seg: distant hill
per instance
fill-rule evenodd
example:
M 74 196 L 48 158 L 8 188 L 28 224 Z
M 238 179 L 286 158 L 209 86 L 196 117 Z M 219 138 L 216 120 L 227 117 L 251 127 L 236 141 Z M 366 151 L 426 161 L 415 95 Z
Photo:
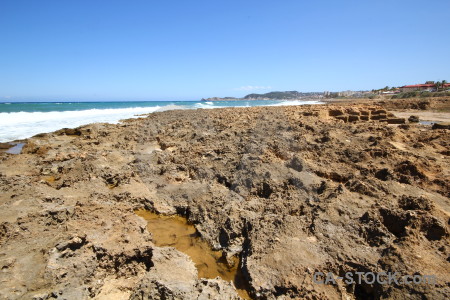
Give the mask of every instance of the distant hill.
M 281 100 L 298 99 L 302 97 L 303 96 L 307 96 L 304 94 L 310 94 L 308 93 L 302 93 L 295 91 L 287 91 L 283 92 L 277 91 L 273 91 L 275 92 L 271 92 L 263 94 L 259 94 L 253 93 L 248 95 L 243 98 L 246 100 Z
M 228 97 L 213 97 L 209 98 L 202 98 L 201 101 L 227 101 L 238 100 L 242 100 L 242 98 Z
M 225 98 L 215 97 L 204 99 L 201 101 L 214 101 L 237 100 L 289 100 L 305 98 L 306 97 L 320 96 L 324 93 L 311 92 L 303 93 L 305 92 L 291 91 L 285 91 L 283 92 L 279 91 L 276 91 L 263 94 L 257 94 L 255 93 L 249 94 L 242 98 L 224 97 Z

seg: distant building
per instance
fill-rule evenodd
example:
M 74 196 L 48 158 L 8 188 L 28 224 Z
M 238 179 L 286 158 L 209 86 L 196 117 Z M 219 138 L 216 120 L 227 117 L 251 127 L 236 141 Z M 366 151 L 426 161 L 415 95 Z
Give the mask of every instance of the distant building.
M 402 92 L 421 91 L 434 91 L 436 90 L 436 86 L 435 84 L 427 83 L 428 84 L 423 84 L 407 85 L 400 87 L 400 88 Z
M 400 93 L 400 89 L 394 89 L 396 90 L 384 91 L 380 93 L 383 95 L 392 95 Z
M 348 90 L 346 91 L 344 91 L 338 92 L 338 97 L 349 97 L 354 95 L 355 93 L 354 91 Z
M 372 93 L 369 91 L 358 91 L 346 90 L 348 91 L 332 92 L 328 91 L 324 91 L 322 94 L 324 98 L 336 98 L 338 97 L 351 98 L 366 97 L 370 95 Z
M 427 83 L 423 84 L 410 85 L 406 85 L 401 87 L 400 88 L 402 92 L 421 91 L 431 91 L 429 92 L 435 91 L 437 90 L 436 85 L 433 81 L 427 81 Z M 449 84 L 445 84 L 439 88 L 445 89 L 443 90 L 450 88 L 450 82 Z

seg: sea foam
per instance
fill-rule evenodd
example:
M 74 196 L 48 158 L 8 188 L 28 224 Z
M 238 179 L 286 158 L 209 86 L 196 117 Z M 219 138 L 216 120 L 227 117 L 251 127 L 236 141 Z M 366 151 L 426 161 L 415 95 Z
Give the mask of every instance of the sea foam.
M 302 105 L 319 104 L 323 102 L 312 100 L 286 100 L 284 101 L 280 101 L 282 102 L 266 105 L 269 106 L 293 106 Z
M 65 111 L 59 112 L 55 111 L 49 112 L 22 112 L 0 113 L 0 142 L 5 142 L 20 139 L 28 138 L 39 133 L 50 132 L 63 128 L 72 128 L 91 123 L 103 122 L 110 123 L 116 123 L 120 120 L 136 117 L 140 114 L 152 113 L 160 108 L 158 105 L 154 107 L 138 107 L 114 109 L 94 109 L 75 111 Z

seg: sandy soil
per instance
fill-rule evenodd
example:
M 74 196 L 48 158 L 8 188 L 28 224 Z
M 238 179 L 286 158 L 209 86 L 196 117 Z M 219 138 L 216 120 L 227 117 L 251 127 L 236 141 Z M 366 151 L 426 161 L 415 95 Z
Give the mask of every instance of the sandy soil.
M 403 111 L 395 111 L 395 115 L 402 118 L 408 118 L 413 115 L 418 116 L 420 120 L 426 121 L 441 122 L 450 122 L 450 113 L 446 112 L 421 111 L 411 110 L 405 110 Z
M 398 101 L 364 101 L 311 106 L 232 108 L 205 110 L 166 111 L 116 124 L 94 124 L 37 136 L 27 140 L 21 154 L 0 153 L 0 299 L 240 299 L 233 284 L 220 278 L 199 278 L 194 262 L 185 254 L 172 247 L 157 247 L 145 220 L 134 213 L 137 208 L 168 215 L 178 214 L 188 219 L 213 249 L 223 251 L 225 261 L 240 259 L 240 268 L 248 284 L 250 296 L 257 299 L 450 299 L 450 256 L 449 235 L 450 213 L 450 130 L 407 122 L 397 110 L 415 110 L 411 114 L 448 108 L 450 99 L 413 99 Z M 354 283 L 318 284 L 313 281 L 315 271 L 343 276 L 347 272 L 384 272 L 390 271 L 405 275 L 435 275 L 436 284 L 402 284 Z

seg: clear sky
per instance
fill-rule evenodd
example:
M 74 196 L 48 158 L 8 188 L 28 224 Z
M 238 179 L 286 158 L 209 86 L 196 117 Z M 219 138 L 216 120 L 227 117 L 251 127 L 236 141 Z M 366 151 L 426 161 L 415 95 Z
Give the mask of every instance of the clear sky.
M 197 100 L 202 97 L 223 96 L 242 96 L 254 92 L 260 93 L 275 90 L 322 91 L 361 90 L 418 83 L 428 80 L 450 80 L 450 0 L 383 0 L 371 1 L 355 0 L 273 1 L 233 0 L 100 1 L 0 0 L 0 101 L 13 100 Z

